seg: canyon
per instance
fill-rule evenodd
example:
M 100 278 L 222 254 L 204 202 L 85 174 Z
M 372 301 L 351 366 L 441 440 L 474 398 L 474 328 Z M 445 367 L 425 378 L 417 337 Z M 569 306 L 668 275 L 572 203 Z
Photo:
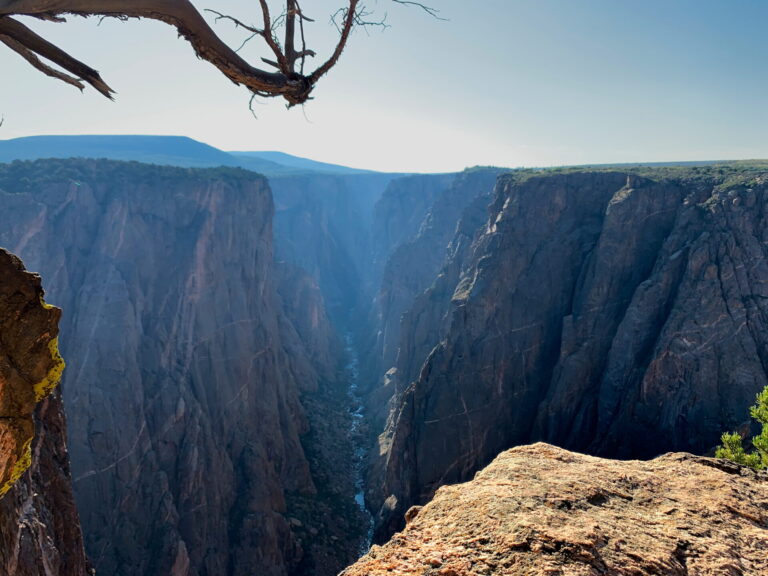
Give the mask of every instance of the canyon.
M 178 167 L 86 159 L 29 160 L 0 166 L 0 244 L 22 257 L 28 268 L 42 274 L 49 300 L 62 308 L 61 349 L 68 366 L 61 386 L 67 418 L 74 492 L 89 560 L 98 572 L 120 576 L 333 575 L 350 565 L 373 540 L 383 544 L 437 493 L 436 506 L 446 515 L 452 499 L 441 486 L 469 481 L 506 449 L 539 441 L 608 458 L 651 458 L 668 451 L 710 452 L 724 429 L 749 429 L 748 407 L 767 382 L 765 312 L 765 190 L 768 168 L 759 164 L 512 171 L 482 166 L 456 174 L 414 175 L 368 173 L 336 167 L 267 167 L 268 179 L 243 169 L 236 159 L 221 168 L 198 167 L 225 157 L 192 147 L 161 151 L 144 149 L 140 160 L 173 158 Z M 38 439 L 58 465 L 41 464 L 1 503 L 20 502 L 38 470 L 62 480 L 52 497 L 66 500 L 68 480 L 59 392 L 38 406 Z M 588 476 L 595 461 L 539 444 L 519 467 L 541 459 L 540 482 L 560 474 L 553 461 L 578 461 Z M 641 474 L 672 474 L 700 465 L 699 460 L 663 456 Z M 82 550 L 72 498 L 62 511 L 70 516 L 69 549 Z M 478 480 L 509 474 L 494 463 Z M 376 547 L 355 574 L 382 558 Z M 72 569 L 72 576 L 86 573 L 82 551 Z M 476 495 L 467 487 L 467 507 Z

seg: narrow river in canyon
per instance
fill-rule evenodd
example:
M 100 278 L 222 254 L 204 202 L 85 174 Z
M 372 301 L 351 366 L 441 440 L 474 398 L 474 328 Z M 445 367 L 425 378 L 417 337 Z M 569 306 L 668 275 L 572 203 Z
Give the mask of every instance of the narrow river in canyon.
M 351 417 L 349 435 L 354 448 L 354 462 L 355 500 L 358 506 L 365 516 L 368 524 L 368 530 L 360 551 L 361 555 L 366 553 L 370 547 L 372 542 L 374 526 L 374 520 L 365 503 L 365 471 L 367 463 L 367 440 L 365 430 L 365 409 L 363 399 L 360 390 L 360 377 L 358 352 L 351 334 L 347 333 L 345 337 L 345 351 L 348 362 L 346 368 L 349 385 L 347 391 L 349 401 Z

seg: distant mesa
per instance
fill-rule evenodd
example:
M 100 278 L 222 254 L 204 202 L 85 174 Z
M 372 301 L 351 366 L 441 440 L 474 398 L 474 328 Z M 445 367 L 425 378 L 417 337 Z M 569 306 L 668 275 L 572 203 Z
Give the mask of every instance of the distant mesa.
M 291 155 L 283 152 L 275 151 L 246 152 L 244 151 L 231 151 L 228 153 L 238 158 L 241 162 L 246 162 L 254 159 L 262 162 L 267 161 L 272 162 L 281 166 L 298 170 L 312 172 L 318 172 L 340 174 L 368 174 L 375 173 L 374 171 L 354 168 L 316 161 Z
M 91 158 L 138 162 L 170 166 L 200 168 L 224 166 L 239 167 L 271 177 L 318 173 L 329 174 L 371 174 L 375 172 L 321 162 L 273 151 L 260 152 L 256 151 L 227 152 L 187 137 L 179 136 L 123 135 L 59 135 L 53 136 L 31 136 L 0 141 L 0 163 L 7 163 L 19 160 L 34 160 L 46 158 Z

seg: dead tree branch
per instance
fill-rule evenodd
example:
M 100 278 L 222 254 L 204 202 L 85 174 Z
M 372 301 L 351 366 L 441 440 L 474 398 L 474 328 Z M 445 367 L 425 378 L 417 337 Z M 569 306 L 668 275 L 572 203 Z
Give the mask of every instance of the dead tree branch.
M 272 19 L 268 0 L 259 0 L 263 27 L 249 25 L 234 17 L 215 10 L 207 10 L 217 21 L 226 20 L 250 34 L 237 49 L 233 49 L 219 37 L 189 0 L 0 0 L 0 42 L 19 54 L 31 65 L 45 74 L 81 89 L 88 84 L 110 99 L 114 92 L 102 79 L 99 73 L 40 36 L 19 21 L 17 16 L 29 16 L 52 22 L 63 23 L 69 15 L 87 17 L 152 19 L 171 25 L 193 48 L 198 57 L 211 63 L 235 84 L 245 86 L 255 96 L 284 98 L 290 106 L 306 102 L 318 80 L 336 65 L 348 42 L 352 30 L 356 27 L 384 23 L 365 20 L 369 14 L 358 0 L 346 0 L 346 5 L 339 10 L 339 38 L 331 55 L 314 71 L 305 76 L 304 71 L 306 58 L 316 56 L 315 51 L 307 47 L 304 24 L 315 20 L 304 15 L 298 0 L 285 0 L 284 10 L 277 21 Z M 237 53 L 244 45 L 257 36 L 263 39 L 275 58 L 261 58 L 262 62 L 274 67 L 276 71 L 269 71 L 253 66 Z M 392 0 L 399 4 L 418 6 L 437 19 L 437 11 L 418 2 Z M 282 45 L 275 34 L 275 26 L 285 25 Z M 301 49 L 295 48 L 300 41 Z

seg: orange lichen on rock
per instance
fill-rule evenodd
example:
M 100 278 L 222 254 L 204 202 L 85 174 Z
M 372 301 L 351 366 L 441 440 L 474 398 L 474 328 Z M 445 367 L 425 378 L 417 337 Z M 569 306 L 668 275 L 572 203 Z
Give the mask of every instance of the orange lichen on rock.
M 0 498 L 5 494 L 31 465 L 31 445 L 34 434 L 33 412 L 37 403 L 44 399 L 58 384 L 64 368 L 64 362 L 58 352 L 57 339 L 60 310 L 44 302 L 40 277 L 26 271 L 20 260 L 0 248 Z

